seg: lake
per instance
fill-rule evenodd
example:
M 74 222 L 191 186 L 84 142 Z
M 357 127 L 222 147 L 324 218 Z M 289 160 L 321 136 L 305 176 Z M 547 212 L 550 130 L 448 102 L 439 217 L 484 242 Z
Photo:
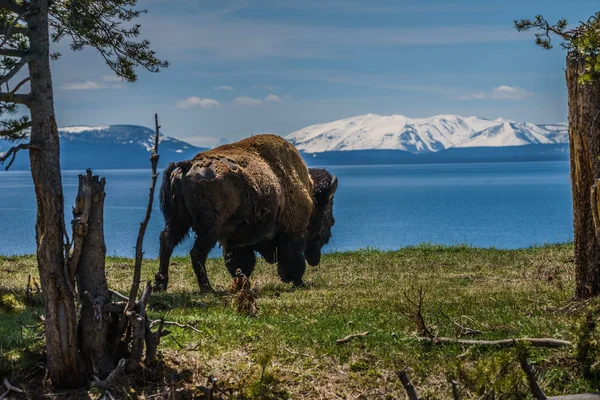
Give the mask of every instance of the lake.
M 324 251 L 351 250 L 362 248 L 395 249 L 420 243 L 455 244 L 512 249 L 572 240 L 572 204 L 568 162 L 527 162 L 523 163 L 490 163 L 360 166 L 338 166 L 327 168 L 339 177 L 339 187 L 335 197 L 334 213 L 336 220 L 331 241 Z M 150 170 L 96 170 L 95 174 L 106 177 L 105 226 L 107 254 L 133 257 L 137 231 L 145 213 L 150 177 Z M 1 171 L 0 176 L 0 255 L 30 254 L 35 252 L 35 222 L 36 208 L 32 178 L 29 171 Z M 158 253 L 159 243 L 158 238 L 164 224 L 156 199 L 144 246 L 145 256 L 155 258 Z M 77 190 L 79 171 L 64 171 L 63 178 L 68 227 Z M 175 249 L 175 254 L 187 254 L 193 243 L 192 237 Z M 216 247 L 210 255 L 219 256 L 221 251 Z

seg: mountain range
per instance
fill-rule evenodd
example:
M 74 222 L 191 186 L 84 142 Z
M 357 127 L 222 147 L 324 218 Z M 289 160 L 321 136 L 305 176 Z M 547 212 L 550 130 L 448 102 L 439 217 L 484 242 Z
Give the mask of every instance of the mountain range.
M 332 122 L 310 126 L 290 134 L 284 137 L 298 148 L 308 165 L 428 163 L 437 162 L 470 162 L 548 160 L 563 160 L 568 158 L 568 128 L 566 124 L 538 125 L 499 119 L 491 120 L 475 117 L 462 117 L 454 115 L 442 115 L 429 118 L 413 119 L 401 115 L 383 116 L 367 114 Z M 149 164 L 148 154 L 154 143 L 154 130 L 133 125 L 75 126 L 59 128 L 61 147 L 61 165 L 63 169 L 85 169 L 147 168 Z M 181 140 L 161 134 L 159 152 L 161 156 L 160 167 L 164 168 L 168 162 L 192 158 L 195 154 L 208 149 L 195 146 Z M 25 151 L 18 155 L 11 169 L 16 170 L 29 169 L 29 160 Z M 0 155 L 15 144 L 0 139 Z M 228 139 L 220 139 L 219 144 L 229 143 Z
M 287 135 L 286 138 L 300 150 L 306 153 L 317 153 L 343 151 L 376 150 L 399 150 L 415 154 L 433 153 L 452 148 L 497 147 L 548 144 L 568 143 L 568 128 L 567 124 L 538 125 L 499 119 L 491 120 L 475 117 L 464 117 L 453 115 L 441 115 L 428 118 L 412 119 L 401 115 L 383 116 L 372 114 L 367 114 L 328 123 L 310 126 Z
M 149 153 L 154 146 L 155 134 L 154 130 L 145 127 L 133 125 L 109 125 L 105 126 L 74 126 L 59 128 L 59 135 L 61 147 L 61 168 L 66 169 L 76 169 L 91 168 L 95 169 L 142 168 L 149 167 Z M 196 154 L 207 149 L 194 146 L 186 142 L 161 134 L 159 140 L 160 168 L 165 167 L 169 162 L 192 158 Z M 26 152 L 19 152 L 11 169 L 17 170 L 29 168 L 29 161 Z M 15 144 L 0 139 L 0 153 L 6 151 Z

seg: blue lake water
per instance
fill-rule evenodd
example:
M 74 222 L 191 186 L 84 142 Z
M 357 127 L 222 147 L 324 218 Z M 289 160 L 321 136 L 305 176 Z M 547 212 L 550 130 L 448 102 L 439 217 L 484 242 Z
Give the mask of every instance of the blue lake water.
M 388 166 L 337 166 L 327 168 L 339 177 L 339 187 L 335 197 L 334 213 L 336 221 L 331 242 L 325 249 L 329 251 L 365 248 L 395 249 L 420 243 L 465 244 L 481 247 L 517 248 L 572 240 L 572 204 L 568 162 L 529 162 L 520 163 L 396 165 Z M 137 232 L 145 211 L 150 180 L 150 170 L 98 170 L 93 173 L 106 177 L 105 228 L 108 255 L 133 256 Z M 35 253 L 35 221 L 36 209 L 33 185 L 29 171 L 0 172 L 0 254 L 7 255 Z M 156 257 L 158 253 L 158 238 L 163 226 L 162 216 L 156 203 L 146 235 L 144 247 L 146 257 Z M 77 192 L 79 171 L 65 171 L 63 181 L 65 196 L 65 209 L 69 214 Z M 176 254 L 187 254 L 193 242 L 192 237 L 175 249 Z M 218 256 L 220 252 L 217 247 L 211 255 Z

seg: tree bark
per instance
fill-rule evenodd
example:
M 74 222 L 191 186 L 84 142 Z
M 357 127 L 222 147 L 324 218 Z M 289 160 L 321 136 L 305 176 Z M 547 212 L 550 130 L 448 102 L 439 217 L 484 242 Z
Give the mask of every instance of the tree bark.
M 80 372 L 80 364 L 77 348 L 77 331 L 76 308 L 69 274 L 66 274 L 64 248 L 64 211 L 62 185 L 60 167 L 59 137 L 55 119 L 49 55 L 48 0 L 31 0 L 32 14 L 28 16 L 30 51 L 32 58 L 29 62 L 30 83 L 32 100 L 30 104 L 31 118 L 31 144 L 36 149 L 29 152 L 31 167 L 37 202 L 36 238 L 37 246 L 37 259 L 44 301 L 47 366 L 49 377 L 55 387 L 80 387 L 85 377 Z
M 596 239 L 594 223 L 593 207 L 599 207 L 590 201 L 592 188 L 600 177 L 600 163 L 598 159 L 600 155 L 600 80 L 596 79 L 591 83 L 582 84 L 577 80 L 585 71 L 585 59 L 570 52 L 567 61 L 567 67 L 566 76 L 568 92 L 570 157 L 574 221 L 574 236 L 576 271 L 576 289 L 575 298 L 582 299 L 597 296 L 600 292 L 600 242 Z
M 77 280 L 77 290 L 81 297 L 82 303 L 81 315 L 79 323 L 80 349 L 88 371 L 93 373 L 101 379 L 106 378 L 114 369 L 116 365 L 115 361 L 108 352 L 107 339 L 109 324 L 103 317 L 105 306 L 110 300 L 110 295 L 106 279 L 105 268 L 106 249 L 103 230 L 104 192 L 105 180 L 92 175 L 91 169 L 86 174 L 79 176 L 79 192 L 74 210 L 73 231 L 75 247 L 71 260 L 78 260 L 75 268 Z

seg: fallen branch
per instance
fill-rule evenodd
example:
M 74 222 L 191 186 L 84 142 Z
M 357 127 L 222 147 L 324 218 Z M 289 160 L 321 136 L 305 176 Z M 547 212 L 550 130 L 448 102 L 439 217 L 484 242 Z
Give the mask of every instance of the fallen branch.
M 415 389 L 408 375 L 405 370 L 404 370 L 397 372 L 397 376 L 398 376 L 401 382 L 407 393 L 409 400 L 417 400 L 419 399 Z
M 9 379 L 4 378 L 3 382 L 5 386 L 7 389 L 7 391 L 1 395 L 0 396 L 0 400 L 6 398 L 11 392 L 22 393 L 23 393 L 23 390 L 12 385 L 8 380 Z
M 536 400 L 600 400 L 600 394 L 596 393 L 589 393 L 569 395 L 554 396 L 548 397 L 545 394 L 538 384 L 533 370 L 527 361 L 525 356 L 520 356 L 519 359 L 520 364 L 527 377 L 530 388 Z
M 169 325 L 176 326 L 182 328 L 188 328 L 198 333 L 202 333 L 203 332 L 199 330 L 188 323 L 187 324 L 183 324 L 172 321 L 156 320 L 155 320 L 150 323 L 149 327 L 151 328 L 152 327 L 158 323 L 165 325 Z
M 342 344 L 350 341 L 355 338 L 365 337 L 366 336 L 370 334 L 368 333 L 370 332 L 366 331 L 365 332 L 354 334 L 349 335 L 341 339 L 336 340 L 337 345 L 338 344 Z
M 459 344 L 479 346 L 511 347 L 518 343 L 524 342 L 534 347 L 540 347 L 555 348 L 571 346 L 573 344 L 568 341 L 558 339 L 546 338 L 520 338 L 496 340 L 476 340 L 441 337 L 430 338 L 428 337 L 417 337 L 418 340 L 422 342 L 429 342 L 435 344 Z

